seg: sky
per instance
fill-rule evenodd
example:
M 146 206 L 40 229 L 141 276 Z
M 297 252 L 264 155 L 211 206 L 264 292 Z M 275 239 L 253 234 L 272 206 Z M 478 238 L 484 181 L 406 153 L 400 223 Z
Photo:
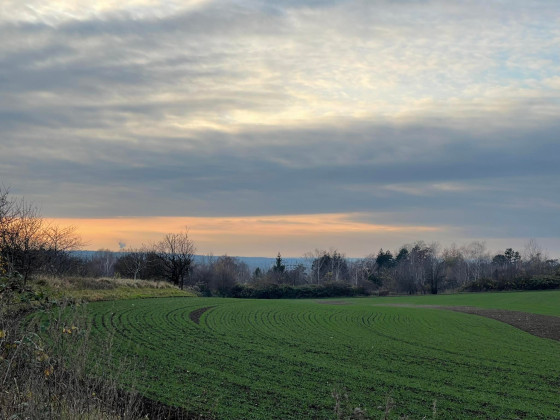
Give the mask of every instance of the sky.
M 444 246 L 482 240 L 491 249 L 520 248 L 532 238 L 553 256 L 560 256 L 560 2 L 553 0 L 386 0 L 350 1 L 166 0 L 73 1 L 65 0 L 1 0 L 0 15 L 0 184 L 37 204 L 44 216 L 58 223 L 76 225 L 89 249 L 133 247 L 187 227 L 199 253 L 253 256 L 300 256 L 311 250 L 335 248 L 349 256 L 357 257 L 420 240 L 440 242 Z

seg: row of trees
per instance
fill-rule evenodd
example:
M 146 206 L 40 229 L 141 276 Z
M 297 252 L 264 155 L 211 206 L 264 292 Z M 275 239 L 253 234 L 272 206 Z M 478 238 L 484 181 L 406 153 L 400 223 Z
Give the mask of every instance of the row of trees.
M 279 253 L 274 264 L 268 268 L 258 268 L 253 271 L 240 259 L 225 255 L 200 257 L 194 260 L 195 248 L 186 231 L 178 234 L 169 234 L 155 244 L 132 249 L 125 249 L 118 253 L 107 250 L 99 250 L 86 259 L 68 256 L 65 266 L 75 268 L 67 272 L 77 275 L 100 277 L 118 276 L 127 278 L 167 280 L 181 287 L 194 287 L 207 294 L 215 293 L 226 296 L 235 285 L 249 285 L 253 287 L 276 285 L 295 287 L 306 285 L 321 286 L 336 283 L 378 292 L 415 293 L 437 293 L 447 290 L 459 290 L 484 282 L 494 282 L 492 288 L 508 288 L 515 279 L 560 273 L 560 266 L 557 260 L 548 259 L 535 242 L 529 242 L 524 251 L 520 252 L 508 247 L 503 253 L 491 254 L 483 242 L 476 242 L 460 247 L 453 245 L 442 250 L 437 243 L 428 244 L 420 242 L 400 247 L 396 252 L 380 249 L 377 253 L 361 259 L 349 259 L 337 250 L 318 250 L 307 254 L 300 264 L 287 266 Z
M 535 241 L 530 241 L 522 252 L 508 248 L 503 253 L 491 254 L 483 242 L 474 242 L 460 247 L 453 245 L 442 250 L 439 244 L 419 242 L 401 247 L 394 252 L 381 249 L 377 253 L 361 259 L 349 259 L 337 250 L 316 250 L 305 255 L 303 263 L 286 267 L 279 253 L 273 266 L 269 268 L 258 268 L 253 272 L 240 260 L 226 255 L 219 257 L 210 256 L 194 261 L 195 247 L 187 231 L 167 234 L 157 243 L 126 249 L 118 253 L 107 250 L 96 251 L 90 258 L 82 258 L 72 252 L 84 245 L 73 227 L 61 227 L 47 222 L 40 216 L 36 207 L 22 199 L 11 198 L 7 189 L 0 188 L 0 274 L 20 275 L 24 284 L 32 274 L 38 273 L 55 276 L 74 275 L 101 277 L 118 276 L 137 279 L 156 279 L 167 280 L 181 287 L 196 287 L 203 291 L 225 294 L 236 285 L 281 285 L 293 287 L 305 285 L 346 284 L 354 287 L 387 292 L 410 293 L 437 293 L 443 290 L 455 290 L 485 281 L 500 286 L 524 277 L 560 274 L 558 260 L 549 259 Z
M 128 277 L 165 279 L 181 287 L 186 286 L 191 270 L 195 248 L 186 231 L 179 233 L 171 233 L 166 235 L 158 242 L 149 247 L 143 247 L 139 249 L 132 249 L 120 256 L 108 250 L 100 250 L 90 259 L 81 258 L 74 252 L 84 245 L 74 226 L 62 227 L 49 222 L 41 216 L 37 207 L 25 200 L 12 197 L 8 189 L 0 186 L 0 275 L 12 278 L 20 278 L 24 286 L 32 275 L 37 274 L 56 276 L 72 275 L 91 276 L 112 276 L 116 273 L 120 273 Z
M 104 275 L 114 274 L 125 277 L 144 278 L 166 278 L 182 286 L 196 287 L 205 292 L 216 292 L 223 295 L 236 285 L 250 285 L 257 287 L 272 285 L 294 286 L 311 285 L 319 286 L 338 283 L 372 291 L 406 293 L 438 293 L 444 290 L 457 290 L 482 281 L 491 281 L 500 286 L 524 277 L 560 274 L 560 266 L 557 260 L 549 259 L 534 241 L 530 241 L 522 253 L 509 248 L 502 253 L 491 254 L 483 242 L 474 242 L 461 247 L 454 245 L 443 249 L 436 243 L 428 244 L 420 242 L 400 247 L 396 252 L 380 249 L 378 253 L 361 259 L 349 259 L 337 250 L 317 250 L 306 255 L 302 263 L 287 267 L 279 253 L 273 266 L 267 268 L 258 268 L 252 272 L 243 261 L 226 255 L 218 257 L 208 256 L 194 262 L 192 254 L 171 253 L 170 239 L 178 240 L 178 236 L 168 236 L 165 241 L 150 247 L 124 251 L 119 254 L 109 253 L 114 259 L 113 271 Z M 184 261 L 182 275 L 172 277 L 172 266 L 178 261 Z M 189 244 L 190 249 L 194 249 L 185 234 L 181 239 Z M 167 268 L 161 265 L 168 260 Z
M 437 293 L 443 290 L 456 290 L 465 288 L 484 279 L 492 282 L 498 287 L 526 277 L 560 274 L 560 266 L 557 260 L 549 259 L 535 241 L 531 239 L 521 253 L 508 247 L 503 253 L 493 254 L 487 249 L 485 243 L 476 241 L 464 246 L 453 245 L 442 250 L 438 243 L 427 244 L 422 241 L 400 247 L 396 252 L 381 249 L 376 253 L 362 259 L 347 259 L 337 251 L 316 251 L 311 255 L 313 258 L 308 281 L 319 284 L 331 281 L 340 281 L 359 286 L 365 286 L 398 293 Z

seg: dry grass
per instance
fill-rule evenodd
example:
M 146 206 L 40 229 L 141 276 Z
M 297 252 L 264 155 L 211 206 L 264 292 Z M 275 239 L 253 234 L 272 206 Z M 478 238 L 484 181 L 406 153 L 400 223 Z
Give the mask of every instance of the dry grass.
M 91 365 L 85 365 L 88 358 L 90 336 L 83 305 L 69 305 L 65 303 L 61 306 L 48 305 L 43 307 L 39 314 L 31 318 L 24 316 L 21 312 L 0 314 L 0 418 L 7 419 L 27 418 L 32 419 L 74 419 L 79 418 L 102 419 L 136 419 L 142 417 L 142 413 L 138 411 L 138 397 L 134 392 L 122 393 L 116 386 L 120 372 L 105 372 L 96 379 L 88 376 L 87 372 L 91 370 Z M 109 342 L 103 357 L 109 357 L 111 349 Z
M 196 296 L 194 292 L 187 290 L 181 290 L 176 286 L 168 282 L 162 281 L 155 281 L 111 278 L 94 278 L 72 277 L 55 278 L 44 276 L 34 280 L 35 288 L 45 294 L 57 299 L 71 299 L 85 301 L 116 300 L 156 297 L 165 297 L 180 296 L 189 297 Z
M 132 390 L 124 391 L 118 387 L 119 380 L 130 367 L 127 360 L 120 360 L 120 371 L 105 371 L 105 359 L 111 358 L 112 341 L 107 341 L 97 360 L 92 359 L 90 330 L 84 301 L 107 299 L 125 299 L 137 297 L 176 296 L 193 296 L 191 292 L 182 291 L 168 283 L 126 279 L 44 278 L 35 279 L 28 287 L 18 287 L 17 279 L 1 278 L 0 301 L 0 419 L 101 419 L 105 420 L 151 418 L 188 418 L 180 412 L 152 402 L 138 395 Z
M 369 413 L 363 407 L 353 407 L 349 402 L 348 394 L 346 390 L 338 391 L 337 389 L 333 390 L 331 395 L 335 402 L 333 410 L 334 412 L 334 418 L 338 420 L 370 420 L 377 419 L 388 420 L 394 418 L 401 420 L 412 420 L 408 415 L 403 415 L 396 417 L 392 415 L 393 409 L 397 406 L 395 401 L 389 394 L 385 398 L 385 404 L 377 407 L 377 410 L 383 413 L 379 415 L 373 415 Z M 433 399 L 432 408 L 432 420 L 437 420 L 437 401 Z M 428 420 L 428 416 L 424 416 L 421 420 Z
M 163 281 L 137 280 L 130 279 L 114 278 L 66 277 L 38 276 L 36 280 L 37 284 L 47 285 L 54 288 L 66 290 L 101 289 L 113 289 L 123 287 L 142 289 L 148 288 L 151 289 L 173 289 L 180 290 L 169 282 Z

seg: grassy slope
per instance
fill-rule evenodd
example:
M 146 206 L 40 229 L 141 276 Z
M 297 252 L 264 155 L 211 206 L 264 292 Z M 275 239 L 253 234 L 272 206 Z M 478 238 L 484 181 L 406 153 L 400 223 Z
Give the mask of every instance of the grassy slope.
M 122 357 L 136 355 L 139 369 L 131 370 L 129 380 L 148 396 L 170 404 L 188 407 L 195 412 L 216 414 L 220 418 L 271 418 L 332 417 L 334 402 L 331 396 L 333 390 L 346 390 L 349 396 L 348 407 L 364 406 L 378 419 L 380 407 L 389 393 L 397 404 L 392 414 L 408 414 L 415 418 L 430 417 L 432 401 L 436 399 L 440 418 L 560 418 L 558 387 L 560 383 L 560 343 L 535 337 L 502 323 L 483 318 L 441 310 L 374 306 L 381 299 L 345 299 L 350 305 L 326 305 L 311 301 L 262 301 L 202 298 L 194 299 L 177 299 L 93 303 L 89 305 L 93 321 L 93 335 L 103 342 L 107 332 L 114 333 L 114 361 L 117 365 Z M 521 294 L 437 296 L 426 301 L 422 298 L 402 298 L 409 303 L 436 304 L 452 304 L 538 310 L 541 301 L 552 303 L 560 295 L 545 291 L 538 299 L 530 293 Z M 214 307 L 202 316 L 200 326 L 191 321 L 188 315 L 194 309 L 209 306 Z
M 34 284 L 34 288 L 46 295 L 56 299 L 61 299 L 68 298 L 92 302 L 97 301 L 131 299 L 157 297 L 190 297 L 195 296 L 191 291 L 181 290 L 167 282 L 160 282 L 141 280 L 123 279 L 103 278 L 99 279 L 85 278 L 70 278 L 56 279 L 45 277 Z
M 118 288 L 107 290 L 87 290 L 67 291 L 59 296 L 69 297 L 75 299 L 79 299 L 91 302 L 98 301 L 104 301 L 130 299 L 136 299 L 162 297 L 194 297 L 193 293 L 176 289 L 141 289 L 125 287 L 118 287 Z
M 139 302 L 139 298 L 151 297 L 194 296 L 191 292 L 181 290 L 167 283 L 118 279 L 64 278 L 46 277 L 32 280 L 24 287 L 18 283 L 19 278 L 0 278 L 0 373 L 0 418 L 43 418 L 48 414 L 49 418 L 134 419 L 142 417 L 141 408 L 135 395 L 115 392 L 113 386 L 117 386 L 118 369 L 111 369 L 113 380 L 102 374 L 98 380 L 86 379 L 84 371 L 90 351 L 88 335 L 89 319 L 84 311 L 87 305 L 75 304 L 85 301 L 124 299 L 128 302 Z M 110 340 L 107 340 L 106 351 L 111 349 Z M 104 360 L 104 351 L 98 352 Z M 64 316 L 59 317 L 61 309 Z M 27 316 L 33 310 L 33 315 Z

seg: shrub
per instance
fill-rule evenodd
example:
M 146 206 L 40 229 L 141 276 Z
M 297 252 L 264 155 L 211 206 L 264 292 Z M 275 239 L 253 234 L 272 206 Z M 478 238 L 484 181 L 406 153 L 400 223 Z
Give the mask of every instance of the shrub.
M 342 283 L 328 283 L 321 285 L 309 285 L 297 286 L 270 284 L 264 285 L 242 285 L 238 284 L 228 289 L 227 294 L 222 290 L 220 295 L 229 297 L 240 298 L 265 299 L 303 299 L 316 298 L 339 297 L 349 297 L 363 295 L 368 295 L 367 291 L 362 287 L 358 288 Z
M 496 290 L 498 291 L 511 290 L 547 290 L 560 288 L 560 275 L 538 275 L 536 276 L 527 276 L 519 277 L 510 281 L 504 282 L 486 278 L 471 282 L 464 286 L 463 290 L 475 292 L 490 291 Z

